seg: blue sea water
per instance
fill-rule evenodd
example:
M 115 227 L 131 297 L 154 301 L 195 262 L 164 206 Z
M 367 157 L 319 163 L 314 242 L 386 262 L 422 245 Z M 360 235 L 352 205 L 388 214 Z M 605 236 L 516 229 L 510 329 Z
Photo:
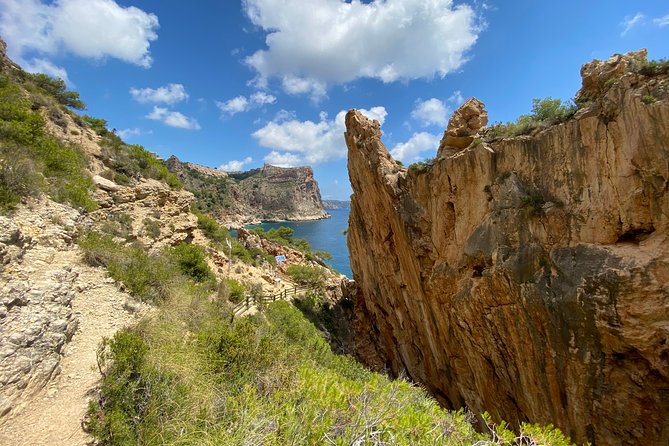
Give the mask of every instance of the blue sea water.
M 348 228 L 348 224 L 349 208 L 344 209 L 331 209 L 327 211 L 331 216 L 331 218 L 316 221 L 290 222 L 265 222 L 260 225 L 263 229 L 267 230 L 284 226 L 294 229 L 294 238 L 302 238 L 307 240 L 312 246 L 314 250 L 323 250 L 328 252 L 334 257 L 327 261 L 334 269 L 352 279 L 352 274 L 350 266 L 348 249 L 346 242 L 346 236 L 341 233 Z

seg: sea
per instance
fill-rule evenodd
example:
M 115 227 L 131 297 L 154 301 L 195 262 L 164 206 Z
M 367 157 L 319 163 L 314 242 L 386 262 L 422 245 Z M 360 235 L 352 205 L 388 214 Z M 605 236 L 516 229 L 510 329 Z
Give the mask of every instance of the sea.
M 328 209 L 327 211 L 332 217 L 323 220 L 307 221 L 265 222 L 259 225 L 266 230 L 283 226 L 294 229 L 294 238 L 302 238 L 307 240 L 311 245 L 314 250 L 323 250 L 329 252 L 333 258 L 325 261 L 337 271 L 343 274 L 349 278 L 353 278 L 350 266 L 349 254 L 346 242 L 346 237 L 343 233 L 348 227 L 349 208 L 343 208 L 341 209 Z

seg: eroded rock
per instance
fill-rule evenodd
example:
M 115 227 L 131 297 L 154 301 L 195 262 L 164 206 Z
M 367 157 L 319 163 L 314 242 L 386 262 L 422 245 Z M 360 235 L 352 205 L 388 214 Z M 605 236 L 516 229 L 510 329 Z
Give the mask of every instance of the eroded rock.
M 355 320 L 358 355 L 369 364 L 421 382 L 447 407 L 468 407 L 476 413 L 487 411 L 497 420 L 504 419 L 516 426 L 525 421 L 556 425 L 578 442 L 612 445 L 669 444 L 669 221 L 669 98 L 659 95 L 651 105 L 640 100 L 649 90 L 667 84 L 667 76 L 648 78 L 631 69 L 635 54 L 585 66 L 582 93 L 595 94 L 573 119 L 529 136 L 505 139 L 491 144 L 492 151 L 469 147 L 454 157 L 438 158 L 429 170 L 398 170 L 380 139 L 378 125 L 354 110 L 346 115 L 349 172 L 353 189 L 348 242 L 356 285 Z M 623 76 L 601 89 L 594 87 L 613 72 Z
M 453 114 L 448 123 L 448 125 L 440 144 L 438 151 L 438 157 L 445 157 L 453 154 L 470 146 L 480 130 L 487 125 L 488 119 L 487 111 L 484 109 L 485 105 L 476 98 L 470 98 L 461 105 Z

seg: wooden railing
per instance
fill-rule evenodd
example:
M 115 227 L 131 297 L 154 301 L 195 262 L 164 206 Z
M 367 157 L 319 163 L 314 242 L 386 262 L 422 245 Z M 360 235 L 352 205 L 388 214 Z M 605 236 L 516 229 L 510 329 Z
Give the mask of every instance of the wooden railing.
M 233 308 L 233 314 L 238 315 L 244 312 L 253 306 L 262 303 L 274 302 L 278 300 L 288 300 L 296 297 L 306 292 L 319 289 L 319 286 L 307 285 L 294 285 L 292 288 L 283 290 L 277 293 L 257 296 L 247 295 L 244 300 L 237 304 Z

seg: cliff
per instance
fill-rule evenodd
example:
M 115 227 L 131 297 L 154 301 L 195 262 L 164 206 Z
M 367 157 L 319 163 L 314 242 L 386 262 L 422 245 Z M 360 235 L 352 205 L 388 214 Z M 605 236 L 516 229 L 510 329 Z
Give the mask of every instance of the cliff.
M 323 205 L 318 184 L 314 177 L 312 167 L 282 168 L 265 164 L 261 169 L 226 174 L 222 171 L 179 161 L 175 156 L 167 160 L 167 168 L 177 175 L 187 188 L 195 194 L 202 211 L 212 214 L 223 224 L 229 226 L 238 226 L 263 220 L 313 220 L 327 218 Z
M 449 126 L 463 129 L 462 133 L 446 131 L 438 157 L 430 167 L 400 169 L 382 144 L 380 126 L 353 109 L 346 116 L 349 173 L 353 189 L 348 238 L 353 276 L 357 284 L 356 317 L 358 352 L 369 364 L 422 382 L 446 407 L 468 407 L 477 414 L 487 410 L 495 420 L 504 419 L 517 426 L 522 421 L 554 424 L 577 441 L 599 445 L 669 444 L 669 237 L 669 77 L 665 71 L 650 69 L 644 51 L 586 64 L 582 69 L 583 85 L 576 98 L 580 110 L 566 122 L 537 129 L 530 135 L 487 141 L 476 130 L 484 125 L 483 112 L 457 113 Z

